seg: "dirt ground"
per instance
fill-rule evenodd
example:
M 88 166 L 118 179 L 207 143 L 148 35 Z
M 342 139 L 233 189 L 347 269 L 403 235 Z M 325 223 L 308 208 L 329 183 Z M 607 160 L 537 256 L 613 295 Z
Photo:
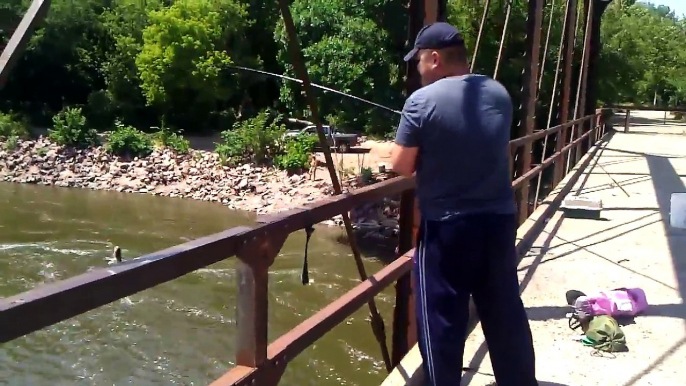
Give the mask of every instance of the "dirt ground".
M 377 172 L 380 164 L 385 164 L 387 169 L 390 169 L 392 165 L 390 159 L 392 146 L 393 142 L 387 141 L 377 141 L 369 140 L 364 142 L 359 146 L 353 148 L 347 153 L 338 153 L 332 152 L 332 156 L 337 170 L 342 171 L 343 175 L 347 175 L 351 176 L 359 173 L 363 167 L 368 167 Z M 317 159 L 322 163 L 317 169 L 315 178 L 330 181 L 327 169 L 323 164 L 325 159 L 324 154 L 320 152 L 316 154 Z

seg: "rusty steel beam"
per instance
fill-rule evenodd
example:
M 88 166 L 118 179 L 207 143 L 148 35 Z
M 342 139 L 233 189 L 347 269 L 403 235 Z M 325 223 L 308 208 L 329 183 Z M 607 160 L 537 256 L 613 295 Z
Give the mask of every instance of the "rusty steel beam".
M 414 288 L 412 276 L 409 272 L 397 280 L 395 291 L 396 297 L 393 320 L 391 364 L 396 367 L 409 350 L 416 342 L 416 325 L 414 307 Z M 415 246 L 415 222 L 419 220 L 420 215 L 415 209 L 416 198 L 414 190 L 404 192 L 401 197 L 399 219 L 399 232 L 398 254 L 405 253 Z M 413 46 L 418 33 L 424 25 L 425 11 L 423 0 L 410 0 L 408 7 L 408 35 L 406 43 L 408 49 Z M 420 75 L 413 60 L 405 64 L 406 75 L 405 90 L 407 97 L 421 87 Z
M 586 59 L 588 56 L 589 29 L 591 26 L 589 22 L 590 15 L 589 0 L 584 0 L 584 8 L 588 11 L 585 17 L 581 14 L 577 21 L 582 20 L 584 33 L 582 47 L 582 58 L 581 63 L 579 66 L 573 117 L 575 118 L 579 117 L 581 106 L 581 97 L 586 93 L 583 89 L 584 78 L 586 74 Z M 574 151 L 568 153 L 565 168 L 567 173 L 577 162 L 579 150 L 575 149 Z M 581 126 L 577 126 L 571 130 L 570 141 L 581 135 L 582 128 Z
M 566 39 L 563 63 L 564 63 L 562 92 L 561 99 L 560 122 L 562 124 L 566 123 L 569 119 L 569 115 L 571 96 L 571 83 L 573 75 L 574 47 L 575 46 L 577 14 L 578 10 L 577 4 L 577 0 L 567 0 L 566 29 L 564 33 Z M 557 186 L 564 176 L 565 167 L 564 162 L 559 162 L 555 164 L 553 176 L 553 186 Z M 567 139 L 569 130 L 565 130 L 557 136 L 555 152 L 559 152 L 565 146 Z
M 399 177 L 345 194 L 317 201 L 310 205 L 291 210 L 289 214 L 274 216 L 262 225 L 254 228 L 238 227 L 149 254 L 110 267 L 97 269 L 65 280 L 38 286 L 31 290 L 0 300 L 0 342 L 6 342 L 155 286 L 172 280 L 196 270 L 226 259 L 239 253 L 246 243 L 267 238 L 275 234 L 290 233 L 333 217 L 342 212 L 368 201 L 372 201 L 410 189 L 414 189 L 414 179 Z
M 26 48 L 36 26 L 44 20 L 50 8 L 51 0 L 33 0 L 31 4 L 3 50 L 0 54 L 0 89 L 2 89 L 6 83 L 12 69 L 16 64 Z
M 413 278 L 409 272 L 396 282 L 396 300 L 394 310 L 392 340 L 392 354 L 391 359 L 392 367 L 397 366 L 417 340 L 416 327 Z M 409 49 L 413 45 L 417 35 L 424 25 L 441 20 L 445 20 L 447 8 L 445 0 L 410 0 L 408 8 L 408 37 L 406 45 Z M 416 199 L 414 191 L 406 191 L 401 195 L 400 210 L 400 231 L 398 248 L 397 253 L 403 254 L 415 246 L 416 225 L 420 218 L 420 214 L 416 209 Z M 414 61 L 406 62 L 406 95 L 408 96 L 421 87 L 421 80 Z
M 598 65 L 600 52 L 602 48 L 601 39 L 601 25 L 602 17 L 606 10 L 613 0 L 594 0 L 594 8 L 592 20 L 592 29 L 593 33 L 591 39 L 590 57 L 588 65 L 588 76 L 589 80 L 587 85 L 586 98 L 586 107 L 585 114 L 588 114 L 597 108 L 598 72 Z
M 278 371 L 312 344 L 363 306 L 371 299 L 398 279 L 411 272 L 413 249 L 391 263 L 321 310 L 285 334 L 278 338 L 268 346 L 267 359 L 261 368 L 251 368 L 244 366 L 235 367 L 210 385 L 215 386 L 226 386 L 273 385 L 263 381 L 270 372 Z
M 408 274 L 399 280 L 396 286 L 396 303 L 394 311 L 393 330 L 392 338 L 393 347 L 391 362 L 394 368 L 417 341 L 416 324 L 414 305 L 414 285 L 412 276 Z M 408 8 L 408 34 L 407 47 L 412 46 L 418 33 L 424 25 L 439 21 L 445 21 L 447 17 L 447 0 L 410 0 Z M 401 219 L 400 238 L 398 248 L 398 253 L 403 253 L 415 245 L 415 238 L 421 217 L 414 193 L 407 191 L 401 197 Z M 420 77 L 414 61 L 406 63 L 406 95 L 408 96 L 421 87 Z
M 236 365 L 256 368 L 261 366 L 267 360 L 268 328 L 268 275 L 269 269 L 278 255 L 289 233 L 281 231 L 272 233 L 267 237 L 252 240 L 244 244 L 237 254 L 239 261 L 236 268 L 238 289 L 236 312 L 237 328 Z
M 412 275 L 408 274 L 398 279 L 395 288 L 395 303 L 393 317 L 391 364 L 394 369 L 413 345 L 410 334 L 414 328 L 413 295 Z M 396 253 L 400 255 L 410 250 L 414 245 L 414 205 L 416 197 L 414 191 L 405 191 L 401 196 L 399 214 L 399 240 Z M 408 35 L 406 43 L 408 47 L 414 44 L 416 36 L 423 25 L 423 16 L 424 10 L 420 0 L 410 0 L 408 6 Z M 413 62 L 405 63 L 406 71 L 405 87 L 408 98 L 421 85 L 417 69 Z
M 416 343 L 416 333 L 414 333 L 415 326 L 412 276 L 408 271 L 408 274 L 404 275 L 398 279 L 395 288 L 395 303 L 393 319 L 392 346 L 391 361 L 392 367 L 396 367 L 414 344 Z M 399 225 L 399 240 L 397 252 L 401 256 L 411 250 L 414 243 L 413 230 L 414 200 L 415 198 L 414 191 L 407 191 L 402 193 L 400 202 Z
M 535 126 L 537 84 L 539 69 L 539 63 L 544 0 L 529 0 L 528 5 L 527 33 L 526 42 L 526 50 L 527 64 L 524 71 L 522 94 L 522 109 L 524 118 L 520 123 L 519 137 L 534 134 Z M 518 204 L 519 224 L 523 223 L 529 215 L 529 186 L 522 186 L 516 193 Z M 531 144 L 527 144 L 519 149 L 517 164 L 517 175 L 520 176 L 527 172 L 530 168 L 532 156 L 531 154 L 532 148 Z
M 587 12 L 585 27 L 584 45 L 581 72 L 581 78 L 577 95 L 577 105 L 575 108 L 575 116 L 584 116 L 586 112 L 586 95 L 588 80 L 590 54 L 591 46 L 591 42 L 593 31 L 593 24 L 592 20 L 595 0 L 586 0 L 585 5 Z M 575 164 L 579 162 L 585 150 L 581 143 L 575 152 Z M 581 136 L 581 133 L 589 131 L 588 124 L 577 125 L 577 136 Z

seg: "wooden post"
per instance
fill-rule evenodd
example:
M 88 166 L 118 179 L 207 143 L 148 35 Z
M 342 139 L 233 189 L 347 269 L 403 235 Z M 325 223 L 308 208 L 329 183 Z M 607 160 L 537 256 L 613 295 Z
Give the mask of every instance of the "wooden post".
M 625 122 L 624 133 L 628 133 L 629 131 L 630 109 L 626 109 Z

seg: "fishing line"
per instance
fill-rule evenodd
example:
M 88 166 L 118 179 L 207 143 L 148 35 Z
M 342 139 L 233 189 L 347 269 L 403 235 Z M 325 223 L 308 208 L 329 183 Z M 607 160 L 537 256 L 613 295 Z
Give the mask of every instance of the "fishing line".
M 310 83 L 313 87 L 321 89 L 328 92 L 332 92 L 343 96 L 357 100 L 394 113 L 399 115 L 402 113 L 399 111 L 391 108 L 368 100 L 349 94 L 324 86 L 313 83 Z M 283 79 L 302 84 L 302 81 L 299 79 L 283 75 L 278 74 L 256 69 L 246 67 L 229 65 L 227 67 L 232 69 L 244 71 L 253 72 L 278 78 Z

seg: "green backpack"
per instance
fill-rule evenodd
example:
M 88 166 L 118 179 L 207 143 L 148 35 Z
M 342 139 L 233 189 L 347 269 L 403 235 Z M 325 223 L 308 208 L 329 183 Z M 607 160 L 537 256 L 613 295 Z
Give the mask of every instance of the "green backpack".
M 608 315 L 600 315 L 593 317 L 590 321 L 588 328 L 586 332 L 586 338 L 582 341 L 586 345 L 591 346 L 600 351 L 611 352 L 616 352 L 627 351 L 626 338 L 623 332 L 614 318 Z

